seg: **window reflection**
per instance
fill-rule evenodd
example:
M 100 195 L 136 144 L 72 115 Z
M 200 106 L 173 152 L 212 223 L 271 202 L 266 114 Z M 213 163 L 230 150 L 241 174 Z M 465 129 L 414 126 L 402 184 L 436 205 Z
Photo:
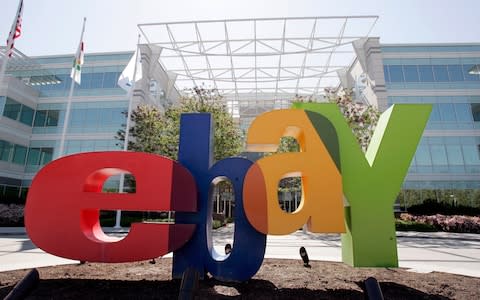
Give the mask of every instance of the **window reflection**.
M 14 100 L 8 97 L 7 96 L 5 103 L 3 114 L 3 116 L 22 123 L 31 127 L 33 119 L 34 111 L 33 109 Z
M 450 65 L 385 65 L 384 68 L 385 78 L 386 82 L 392 82 L 396 83 L 401 82 L 453 82 L 474 81 L 480 81 L 480 75 L 474 74 L 469 74 L 469 70 L 474 66 L 471 64 L 467 64 L 463 65 L 459 64 L 454 64 Z
M 433 68 L 434 73 L 435 81 L 440 82 L 448 82 L 449 80 L 447 66 L 445 65 L 434 65 Z
M 405 67 L 404 65 L 404 73 L 405 81 L 408 82 L 419 82 L 419 77 L 418 73 L 417 66 L 406 65 Z

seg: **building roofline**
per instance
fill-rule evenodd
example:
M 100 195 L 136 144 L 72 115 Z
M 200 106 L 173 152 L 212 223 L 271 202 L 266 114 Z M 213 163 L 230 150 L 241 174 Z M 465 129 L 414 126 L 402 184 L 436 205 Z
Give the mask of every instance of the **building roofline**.
M 455 42 L 447 42 L 443 43 L 381 43 L 380 46 L 382 47 L 386 46 L 387 47 L 419 47 L 426 46 L 430 47 L 451 46 L 480 46 L 480 43 L 473 43 L 465 42 L 461 43 Z
M 85 53 L 85 56 L 104 55 L 124 54 L 132 54 L 136 51 L 134 50 L 130 50 L 132 51 L 118 51 L 100 52 L 96 52 L 90 53 L 92 52 Z M 68 53 L 64 54 L 58 54 L 48 55 L 32 56 L 28 56 L 28 57 L 33 59 L 48 58 L 53 58 L 70 57 L 75 55 L 75 53 Z
M 140 27 L 144 26 L 161 25 L 170 25 L 202 23 L 214 23 L 233 22 L 256 21 L 264 21 L 287 20 L 300 20 L 323 19 L 342 19 L 346 18 L 350 19 L 371 18 L 379 19 L 379 15 L 344 15 L 342 16 L 314 16 L 292 17 L 283 17 L 261 18 L 250 18 L 228 19 L 223 19 L 201 20 L 178 21 L 168 22 L 141 23 L 136 26 Z

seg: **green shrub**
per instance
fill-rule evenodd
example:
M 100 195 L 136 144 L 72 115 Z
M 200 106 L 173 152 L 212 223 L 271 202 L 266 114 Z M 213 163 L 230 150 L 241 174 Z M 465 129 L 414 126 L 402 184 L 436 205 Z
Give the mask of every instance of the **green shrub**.
M 471 207 L 462 205 L 454 205 L 450 203 L 444 202 L 438 202 L 434 199 L 426 199 L 423 203 L 411 206 L 407 209 L 408 213 L 415 215 L 433 215 L 437 214 L 448 215 L 459 215 L 476 216 L 480 216 L 480 208 Z
M 217 220 L 213 220 L 212 224 L 212 228 L 215 229 L 222 227 L 224 225 L 221 221 Z
M 433 232 L 438 231 L 435 227 L 435 226 L 429 224 L 412 221 L 398 219 L 397 218 L 395 222 L 396 230 L 399 231 L 408 231 L 429 232 Z
M 421 223 L 430 225 L 435 227 L 439 231 L 451 232 L 468 233 L 473 233 L 480 234 L 480 217 L 459 215 L 447 216 L 439 214 L 434 215 L 422 216 L 418 216 L 405 213 L 400 215 L 400 220 L 403 221 Z

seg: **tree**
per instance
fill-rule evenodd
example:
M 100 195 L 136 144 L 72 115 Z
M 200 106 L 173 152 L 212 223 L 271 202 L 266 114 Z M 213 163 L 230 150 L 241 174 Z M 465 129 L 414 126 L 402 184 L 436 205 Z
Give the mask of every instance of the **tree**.
M 328 102 L 337 104 L 347 121 L 362 149 L 365 153 L 369 144 L 380 115 L 378 111 L 375 107 L 360 103 L 353 102 L 353 93 L 349 90 L 345 89 L 338 93 L 336 89 L 325 89 L 326 94 L 324 101 L 320 101 L 316 98 L 312 96 L 302 96 L 296 95 L 293 100 L 293 102 Z M 292 137 L 283 137 L 280 142 L 278 149 L 276 153 L 295 152 L 299 152 L 299 146 L 296 140 Z M 282 191 L 297 191 L 301 189 L 301 181 L 299 177 L 294 177 L 290 178 L 283 178 L 278 187 Z
M 351 90 L 345 89 L 338 93 L 335 89 L 326 89 L 326 97 L 329 102 L 337 104 L 347 121 L 349 126 L 352 130 L 363 151 L 366 152 L 371 139 L 380 116 L 378 109 L 373 106 L 353 101 L 353 94 Z
M 158 108 L 147 105 L 140 105 L 132 113 L 131 120 L 133 125 L 130 129 L 130 136 L 132 139 L 129 143 L 128 149 L 136 151 L 140 151 L 159 154 L 177 160 L 179 138 L 180 114 L 188 112 L 208 112 L 212 114 L 214 122 L 214 159 L 217 160 L 236 155 L 241 151 L 242 145 L 242 138 L 241 133 L 224 103 L 223 98 L 216 89 L 208 89 L 203 86 L 185 90 L 185 96 L 181 96 L 179 107 L 169 107 L 163 115 Z M 117 134 L 116 138 L 121 141 L 125 141 L 125 130 L 120 130 Z
M 327 88 L 325 91 L 325 97 L 326 102 L 334 103 L 339 107 L 361 147 L 364 152 L 366 152 L 380 115 L 379 111 L 373 106 L 353 101 L 353 95 L 352 91 L 348 89 L 339 90 L 331 88 Z M 319 101 L 315 98 L 311 96 L 307 97 L 295 95 L 294 102 L 325 102 L 325 101 Z M 285 147 L 295 147 L 287 143 Z

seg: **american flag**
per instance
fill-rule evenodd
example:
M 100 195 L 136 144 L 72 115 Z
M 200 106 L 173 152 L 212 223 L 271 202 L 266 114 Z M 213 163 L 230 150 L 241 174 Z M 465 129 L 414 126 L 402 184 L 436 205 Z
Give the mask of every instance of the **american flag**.
M 12 56 L 14 47 L 14 42 L 21 34 L 21 27 L 23 8 L 23 0 L 21 0 L 19 4 L 19 6 L 16 17 L 13 24 L 12 23 L 12 28 L 9 34 L 9 36 L 7 42 L 7 54 L 10 58 Z

